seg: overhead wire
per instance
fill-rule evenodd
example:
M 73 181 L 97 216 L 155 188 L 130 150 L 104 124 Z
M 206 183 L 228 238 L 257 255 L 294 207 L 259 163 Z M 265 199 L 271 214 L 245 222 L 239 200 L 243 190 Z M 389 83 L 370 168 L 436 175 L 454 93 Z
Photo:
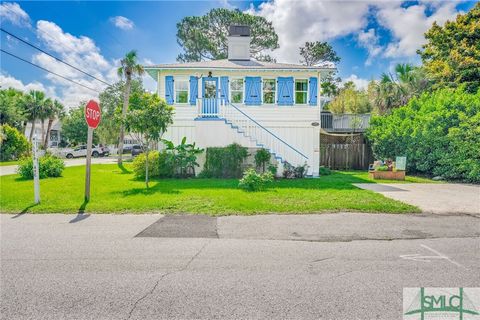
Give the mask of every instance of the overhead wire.
M 45 68 L 27 60 L 16 55 L 5 50 L 0 48 L 0 51 L 17 59 L 31 65 L 36 67 L 42 70 L 52 74 L 63 79 L 78 85 L 95 92 L 99 93 L 101 92 L 97 90 L 80 83 L 76 81 L 61 75 Z

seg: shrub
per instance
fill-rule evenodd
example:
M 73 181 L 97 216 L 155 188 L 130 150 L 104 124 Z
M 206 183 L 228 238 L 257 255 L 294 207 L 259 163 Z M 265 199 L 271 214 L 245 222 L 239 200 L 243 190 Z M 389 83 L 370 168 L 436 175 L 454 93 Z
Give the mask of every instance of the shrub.
M 186 137 L 184 137 L 179 145 L 175 146 L 172 142 L 167 140 L 162 140 L 166 146 L 167 150 L 172 156 L 168 158 L 171 162 L 171 166 L 173 166 L 175 172 L 175 176 L 184 178 L 186 177 L 195 176 L 195 167 L 200 166 L 197 162 L 197 155 L 203 152 L 203 149 L 197 148 L 195 143 L 186 143 Z
M 277 165 L 271 164 L 268 167 L 268 171 L 271 172 L 274 177 L 277 175 L 278 169 Z
M 5 125 L 0 126 L 0 161 L 4 161 L 15 160 L 27 154 L 28 154 L 30 147 L 29 143 L 25 136 L 21 133 L 15 128 L 5 124 Z
M 387 165 L 382 165 L 384 166 L 380 166 L 375 169 L 378 171 L 388 171 L 389 169 Z
M 173 156 L 165 151 L 160 152 L 158 151 L 150 151 L 148 155 L 148 159 L 149 177 L 160 178 L 164 178 L 173 177 L 174 173 L 173 162 L 171 159 Z M 145 178 L 146 157 L 144 153 L 140 153 L 133 161 L 133 168 L 134 174 L 136 178 Z
M 407 157 L 407 171 L 431 175 L 440 175 L 453 179 L 460 179 L 475 182 L 480 182 L 480 131 L 480 91 L 475 94 L 469 94 L 461 88 L 457 89 L 444 89 L 431 93 L 425 93 L 421 97 L 412 99 L 407 105 L 396 109 L 388 116 L 374 117 L 371 121 L 371 125 L 367 132 L 367 136 L 373 144 L 373 150 L 376 158 L 393 158 L 400 155 Z
M 329 175 L 332 173 L 330 169 L 326 167 L 322 166 L 319 169 L 319 174 L 320 176 Z
M 307 172 L 308 167 L 307 164 L 301 165 L 295 167 L 286 161 L 284 164 L 283 174 L 282 172 L 283 177 L 287 179 L 300 178 L 304 178 Z
M 39 158 L 39 175 L 40 179 L 48 177 L 60 177 L 65 167 L 64 161 L 57 157 L 47 153 L 45 156 Z M 31 157 L 21 159 L 17 172 L 22 178 L 27 179 L 33 179 L 33 158 Z
M 263 149 L 260 149 L 256 152 L 254 160 L 257 168 L 262 168 L 262 172 L 265 172 L 265 168 L 267 163 L 269 163 L 271 156 L 271 155 L 267 150 L 262 148 Z
M 248 191 L 253 191 L 251 192 L 257 191 L 264 190 L 268 184 L 272 182 L 274 177 L 271 172 L 267 172 L 259 174 L 252 168 L 248 168 L 244 173 L 243 178 L 239 182 L 239 188 Z
M 242 166 L 248 155 L 247 149 L 235 143 L 223 148 L 217 147 L 211 148 L 207 148 L 206 153 L 206 159 L 203 171 L 200 176 L 208 178 L 210 177 L 219 178 L 239 178 L 242 174 Z

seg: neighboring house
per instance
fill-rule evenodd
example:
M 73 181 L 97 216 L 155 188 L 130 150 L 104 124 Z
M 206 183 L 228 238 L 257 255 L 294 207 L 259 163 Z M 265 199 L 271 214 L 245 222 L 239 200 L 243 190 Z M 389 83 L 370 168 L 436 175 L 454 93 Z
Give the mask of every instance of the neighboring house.
M 228 41 L 228 59 L 221 60 L 147 66 L 144 69 L 158 82 L 158 94 L 175 107 L 174 122 L 163 137 L 178 144 L 184 136 L 190 141 L 194 141 L 200 147 L 221 147 L 235 142 L 249 148 L 267 148 L 281 165 L 286 161 L 295 166 L 305 164 L 309 166 L 308 175 L 318 176 L 319 164 L 320 102 L 320 81 L 334 68 L 328 67 L 260 62 L 250 58 L 250 31 L 248 27 L 231 26 Z
M 50 148 L 54 147 L 58 147 L 61 140 L 61 133 L 62 125 L 60 120 L 58 119 L 53 121 L 51 129 L 50 134 L 49 142 L 47 147 Z M 37 119 L 35 126 L 35 131 L 34 133 L 40 141 L 47 132 L 48 120 L 45 121 L 44 128 L 44 133 L 42 133 L 42 122 Z M 32 122 L 28 122 L 25 128 L 25 132 L 24 133 L 28 140 L 29 139 L 32 126 Z

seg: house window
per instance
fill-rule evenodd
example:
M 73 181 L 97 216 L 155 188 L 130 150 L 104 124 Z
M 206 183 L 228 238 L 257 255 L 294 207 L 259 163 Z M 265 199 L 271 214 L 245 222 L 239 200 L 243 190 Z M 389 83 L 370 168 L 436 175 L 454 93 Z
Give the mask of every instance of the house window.
M 307 102 L 308 79 L 297 79 L 299 80 L 295 80 L 295 103 L 298 104 L 306 104 Z
M 244 80 L 242 79 L 234 79 L 230 81 L 230 83 L 231 99 L 232 103 L 243 103 L 244 87 Z
M 175 79 L 174 83 L 175 87 L 175 102 L 178 103 L 187 103 L 188 101 L 188 80 L 184 79 Z
M 275 102 L 276 88 L 276 81 L 273 79 L 264 79 L 263 82 L 263 103 L 266 104 L 274 104 Z

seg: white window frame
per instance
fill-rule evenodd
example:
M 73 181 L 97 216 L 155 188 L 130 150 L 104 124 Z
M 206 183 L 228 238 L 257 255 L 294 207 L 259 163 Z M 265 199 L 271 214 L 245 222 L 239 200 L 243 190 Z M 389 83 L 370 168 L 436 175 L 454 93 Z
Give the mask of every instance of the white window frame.
M 308 105 L 309 97 L 309 80 L 310 79 L 301 77 L 302 78 L 294 78 L 294 86 L 293 90 L 294 100 L 294 105 L 298 105 L 303 106 Z M 296 84 L 297 80 L 302 80 L 306 81 L 307 85 L 306 94 L 306 102 L 304 103 L 297 103 L 296 94 Z M 301 92 L 305 92 L 303 91 L 298 91 Z
M 237 103 L 244 104 L 245 102 L 245 78 L 243 77 L 231 77 L 233 78 L 229 78 L 229 99 L 230 103 Z M 233 102 L 232 99 L 232 95 L 233 91 L 232 89 L 232 85 L 235 80 L 242 80 L 242 101 L 240 102 Z M 240 90 L 236 90 L 234 91 L 238 91 Z
M 174 77 L 174 86 L 173 90 L 174 98 L 174 104 L 185 105 L 189 105 L 190 101 L 190 83 L 189 78 L 185 77 Z M 186 81 L 187 83 L 187 100 L 184 104 L 184 102 L 177 102 L 177 92 L 176 85 L 177 81 Z
M 261 84 L 261 101 L 262 105 L 271 106 L 273 106 L 277 104 L 277 96 L 278 90 L 277 77 L 271 76 L 272 77 L 267 76 L 266 77 L 262 77 Z M 263 85 L 265 80 L 273 80 L 275 85 L 274 98 L 273 103 L 265 103 L 264 100 L 264 87 Z

